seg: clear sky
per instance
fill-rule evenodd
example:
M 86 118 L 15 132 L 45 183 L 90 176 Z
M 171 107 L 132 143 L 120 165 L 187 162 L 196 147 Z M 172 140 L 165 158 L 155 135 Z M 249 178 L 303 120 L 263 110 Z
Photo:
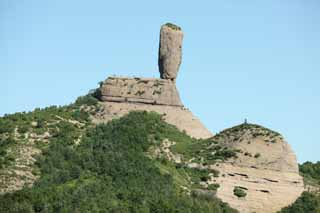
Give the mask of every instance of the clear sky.
M 320 160 L 320 10 L 320 2 L 316 0 L 230 1 L 172 1 L 167 0 L 155 1 L 119 1 L 102 0 L 98 1 L 62 0 L 50 1 L 38 0 L 0 0 L 0 115 L 21 111 L 29 111 L 37 107 L 68 104 L 91 89 L 97 87 L 97 83 L 111 75 L 158 77 L 157 58 L 160 26 L 167 22 L 173 22 L 181 26 L 185 34 L 183 49 L 183 59 L 178 78 L 177 84 L 183 103 L 194 112 L 211 131 L 216 132 L 240 123 L 246 118 L 252 123 L 258 123 L 282 133 L 297 154 L 299 162 Z

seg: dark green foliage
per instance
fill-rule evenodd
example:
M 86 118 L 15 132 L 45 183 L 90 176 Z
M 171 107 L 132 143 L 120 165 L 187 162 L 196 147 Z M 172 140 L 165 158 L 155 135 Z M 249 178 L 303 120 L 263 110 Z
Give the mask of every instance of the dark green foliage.
M 218 140 L 222 138 L 227 137 L 230 139 L 232 138 L 234 142 L 238 141 L 243 134 L 247 132 L 251 133 L 253 138 L 260 137 L 267 137 L 271 139 L 271 141 L 267 140 L 266 142 L 270 142 L 275 143 L 276 141 L 275 137 L 282 137 L 279 133 L 259 125 L 254 124 L 244 123 L 245 124 L 238 125 L 231 128 L 226 129 L 222 131 L 218 134 L 213 137 Z
M 11 137 L 7 138 L 0 138 L 0 169 L 10 164 L 14 159 L 10 156 L 7 155 L 7 151 L 8 147 L 13 145 L 17 142 Z
M 57 132 L 47 148 L 43 150 L 43 154 L 37 162 L 41 172 L 41 177 L 33 187 L 0 196 L 0 212 L 191 212 L 215 212 L 220 213 L 236 212 L 227 205 L 214 197 L 188 196 L 175 184 L 174 177 L 169 173 L 163 173 L 157 165 L 156 161 L 148 157 L 145 152 L 153 145 L 159 143 L 164 136 L 170 140 L 187 138 L 189 137 L 180 132 L 173 126 L 169 125 L 162 121 L 161 116 L 155 113 L 133 112 L 118 120 L 89 129 L 78 147 L 69 142 L 78 136 L 77 130 L 62 121 L 59 127 L 62 131 Z M 191 171 L 198 180 L 207 179 L 208 171 Z
M 215 191 L 221 186 L 218 184 L 212 184 L 208 185 L 208 188 L 206 189 L 210 190 Z
M 241 187 L 237 186 L 235 186 L 233 191 L 234 195 L 240 198 L 243 197 L 244 197 L 248 194 L 244 191 L 246 190 Z
M 234 158 L 238 155 L 236 155 L 236 151 L 234 150 L 229 149 L 226 147 L 224 147 L 224 148 L 217 151 L 214 156 L 215 156 L 216 159 L 226 160 L 226 159 L 230 158 Z
M 280 212 L 283 213 L 319 213 L 320 211 L 320 196 L 319 192 L 303 192 L 301 196 L 291 205 L 282 209 Z M 304 181 L 307 186 L 311 185 L 316 188 L 319 188 L 320 182 L 320 161 L 319 161 L 315 163 L 310 162 L 306 162 L 302 164 L 299 165 L 300 174 L 304 177 Z
M 306 177 L 312 177 L 310 178 L 318 179 L 320 182 L 320 161 L 319 161 L 315 163 L 309 162 L 308 161 L 304 163 L 299 165 L 299 169 L 301 174 Z
M 258 158 L 262 155 L 260 153 L 256 153 L 254 156 L 256 158 Z
M 165 26 L 167 26 L 171 28 L 172 29 L 176 30 L 180 30 L 182 29 L 178 26 L 174 24 L 170 23 L 166 23 Z
M 205 169 L 191 168 L 185 168 L 185 170 L 189 175 L 191 177 L 191 181 L 194 183 L 198 184 L 201 181 L 207 181 L 209 178 L 209 171 Z
M 177 143 L 173 146 L 172 147 L 172 151 L 175 153 L 182 154 L 186 161 L 192 158 L 193 158 L 196 162 L 205 164 L 214 164 L 217 160 L 221 160 L 223 161 L 230 158 L 235 158 L 237 157 L 236 150 L 233 149 L 228 147 L 222 147 L 216 143 L 216 142 L 211 139 L 202 140 L 198 140 L 190 138 L 186 138 L 183 140 L 175 140 Z
M 5 119 L 0 119 L 0 134 L 6 133 L 10 133 L 14 131 L 14 127 L 12 123 L 9 120 Z
M 315 194 L 307 192 L 303 192 L 301 196 L 291 205 L 282 209 L 280 212 L 283 213 L 319 213 L 320 211 L 320 195 Z
M 303 176 L 305 184 L 320 188 L 320 161 L 319 161 L 315 163 L 310 162 L 306 162 L 302 164 L 299 165 L 300 174 Z
M 4 117 L 0 117 L 0 134 L 9 133 L 7 134 L 12 134 L 15 128 L 17 128 L 18 132 L 22 134 L 29 131 L 34 131 L 37 133 L 43 133 L 46 129 L 48 123 L 53 123 L 59 120 L 64 119 L 68 120 L 69 119 L 73 119 L 84 122 L 88 121 L 88 113 L 79 110 L 79 108 L 72 105 L 68 106 L 61 107 L 53 106 L 42 109 L 37 108 L 32 112 L 24 113 L 26 112 L 12 114 L 10 115 L 5 115 Z M 36 122 L 36 126 L 31 126 L 31 122 Z
M 98 103 L 98 99 L 96 98 L 97 94 L 97 92 L 94 92 L 94 93 L 83 96 L 81 96 L 75 101 L 75 105 L 77 106 L 86 105 L 88 106 L 95 105 Z

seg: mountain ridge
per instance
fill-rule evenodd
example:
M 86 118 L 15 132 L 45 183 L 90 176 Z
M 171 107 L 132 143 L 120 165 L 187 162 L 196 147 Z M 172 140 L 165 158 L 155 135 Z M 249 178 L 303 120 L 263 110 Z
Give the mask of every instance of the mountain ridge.
M 29 212 L 91 211 L 122 212 L 195 212 L 276 212 L 294 203 L 304 190 L 304 180 L 300 174 L 296 157 L 290 146 L 281 134 L 260 125 L 245 123 L 224 130 L 217 134 L 211 133 L 181 102 L 175 83 L 182 58 L 182 47 L 183 31 L 175 25 L 166 24 L 161 27 L 159 47 L 159 64 L 160 78 L 130 78 L 110 77 L 101 83 L 99 87 L 88 94 L 79 98 L 72 104 L 61 107 L 53 106 L 27 113 L 17 113 L 0 118 L 0 205 L 3 211 L 8 212 L 20 211 Z

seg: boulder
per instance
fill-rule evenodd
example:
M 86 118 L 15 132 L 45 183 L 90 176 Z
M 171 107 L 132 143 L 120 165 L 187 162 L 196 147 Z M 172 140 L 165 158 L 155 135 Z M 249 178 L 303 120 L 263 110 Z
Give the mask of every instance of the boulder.
M 300 176 L 296 157 L 289 144 L 287 143 L 282 135 L 274 131 L 259 125 L 245 123 L 225 130 L 214 136 L 213 140 L 224 146 L 237 150 L 237 157 L 229 159 L 225 162 L 214 165 L 211 165 L 211 169 L 219 170 L 220 174 L 219 177 L 215 178 L 213 183 L 218 183 L 220 186 L 217 191 L 217 197 L 230 204 L 231 207 L 235 208 L 244 213 L 250 213 L 254 212 L 258 213 L 273 212 L 277 212 L 282 208 L 291 204 L 298 198 L 304 189 L 303 178 Z M 241 198 L 237 197 L 234 192 L 235 187 L 245 188 L 246 196 Z

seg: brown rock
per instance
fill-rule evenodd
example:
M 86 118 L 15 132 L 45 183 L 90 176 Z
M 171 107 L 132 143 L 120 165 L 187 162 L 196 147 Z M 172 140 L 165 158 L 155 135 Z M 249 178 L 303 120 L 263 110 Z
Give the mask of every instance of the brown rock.
M 104 81 L 100 89 L 101 95 L 100 100 L 104 101 L 117 102 L 122 102 L 139 103 L 160 105 L 179 106 L 183 106 L 180 99 L 179 94 L 176 88 L 175 83 L 170 80 L 165 79 L 145 78 L 136 78 L 114 77 L 110 77 L 105 81 Z
M 230 159 L 225 162 L 218 165 L 211 165 L 213 169 L 219 170 L 221 175 L 213 181 L 221 185 L 216 193 L 218 197 L 240 211 L 246 213 L 257 212 L 255 213 L 276 212 L 282 208 L 291 204 L 298 198 L 304 189 L 303 179 L 299 174 L 297 161 L 295 155 L 290 146 L 279 133 L 273 131 L 258 125 L 254 125 L 247 123 L 225 130 L 213 137 L 213 140 L 225 146 L 238 150 L 237 154 L 237 158 Z M 247 196 L 243 198 L 239 198 L 233 194 L 234 188 L 239 186 L 245 188 Z
M 158 64 L 159 66 L 160 75 L 162 79 L 167 79 L 174 80 L 177 78 L 177 74 L 181 63 L 182 55 L 182 47 L 183 33 L 181 30 L 181 28 L 175 25 L 168 23 L 161 27 L 160 33 L 159 52 Z
M 105 123 L 110 121 L 113 119 L 121 117 L 127 114 L 131 111 L 137 111 L 135 110 L 145 111 L 152 112 L 150 111 L 156 112 L 163 115 L 164 120 L 169 123 L 176 126 L 180 130 L 185 132 L 192 137 L 200 139 L 204 139 L 212 137 L 213 135 L 192 112 L 182 107 L 173 106 L 165 105 L 156 105 L 140 103 L 126 102 L 100 102 L 100 106 L 103 110 L 96 114 L 92 118 L 94 123 Z

